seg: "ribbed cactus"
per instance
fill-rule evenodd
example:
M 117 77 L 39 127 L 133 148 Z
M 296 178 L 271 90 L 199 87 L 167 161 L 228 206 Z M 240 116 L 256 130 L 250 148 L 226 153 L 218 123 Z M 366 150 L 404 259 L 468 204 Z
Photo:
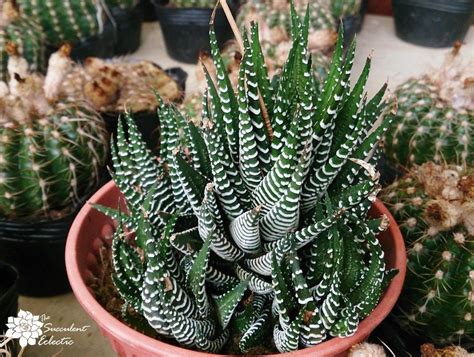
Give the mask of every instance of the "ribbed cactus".
M 474 99 L 472 92 L 474 73 L 474 62 L 463 64 L 456 48 L 450 55 L 440 70 L 432 74 L 409 80 L 398 88 L 395 93 L 398 98 L 398 111 L 386 136 L 385 145 L 387 158 L 396 164 L 407 167 L 429 161 L 455 163 L 474 166 Z
M 333 336 L 348 336 L 356 331 L 360 320 L 367 316 L 377 304 L 388 279 L 377 234 L 388 226 L 386 217 L 367 219 L 367 212 L 378 191 L 378 175 L 369 162 L 376 160 L 372 155 L 387 123 L 368 134 L 382 110 L 383 88 L 369 103 L 363 98 L 364 87 L 369 71 L 369 59 L 356 85 L 351 90 L 349 80 L 355 49 L 354 44 L 344 59 L 341 33 L 323 92 L 317 97 L 307 48 L 308 18 L 303 21 L 293 15 L 293 46 L 282 74 L 276 81 L 270 82 L 262 64 L 264 60 L 258 40 L 258 33 L 249 40 L 244 35 L 245 51 L 240 68 L 237 93 L 232 90 L 212 28 L 210 33 L 212 53 L 217 72 L 217 86 L 208 76 L 208 89 L 203 97 L 202 121 L 199 125 L 189 122 L 173 107 L 162 103 L 158 111 L 161 123 L 160 158 L 153 157 L 145 147 L 130 116 L 120 127 L 112 151 L 115 182 L 126 198 L 128 213 L 106 207 L 97 208 L 119 221 L 112 248 L 114 267 L 113 280 L 127 307 L 142 315 L 160 336 L 173 339 L 182 346 L 213 352 L 222 350 L 247 353 L 277 350 L 284 352 L 315 345 Z
M 32 19 L 21 15 L 14 5 L 12 0 L 5 0 L 1 6 L 2 10 L 0 14 L 0 81 L 8 81 L 8 53 L 7 51 L 8 43 L 13 43 L 20 55 L 26 59 L 32 71 L 40 71 L 44 69 L 44 36 L 39 25 Z
M 23 13 L 35 19 L 39 22 L 46 37 L 47 43 L 52 46 L 59 46 L 65 42 L 74 44 L 84 40 L 101 32 L 106 15 L 100 1 L 92 0 L 17 0 L 18 5 Z
M 400 226 L 407 244 L 408 266 L 404 288 L 396 310 L 396 317 L 402 329 L 428 339 L 438 345 L 470 343 L 474 342 L 474 216 L 474 171 L 464 171 L 458 167 L 440 166 L 430 162 L 418 167 L 383 191 L 382 198 L 394 215 Z
M 331 6 L 332 12 L 334 17 L 338 19 L 347 16 L 352 16 L 358 14 L 360 10 L 362 4 L 362 0 L 331 0 Z
M 25 59 L 10 57 L 9 66 L 11 79 L 8 86 L 4 83 L 0 103 L 0 213 L 3 217 L 37 219 L 56 218 L 72 211 L 83 196 L 89 193 L 98 182 L 100 173 L 106 161 L 108 139 L 103 122 L 96 112 L 86 105 L 66 101 L 58 97 L 58 87 L 68 67 L 70 49 L 66 46 L 50 57 L 48 72 L 45 78 L 23 71 Z
M 168 101 L 177 101 L 182 97 L 182 93 L 177 83 L 163 70 L 150 61 L 124 62 L 107 61 L 90 57 L 85 60 L 84 65 L 77 64 L 66 76 L 60 88 L 62 94 L 72 101 L 85 101 L 98 111 L 115 113 L 127 110 L 133 113 L 144 111 L 155 111 L 158 105 L 153 90 Z

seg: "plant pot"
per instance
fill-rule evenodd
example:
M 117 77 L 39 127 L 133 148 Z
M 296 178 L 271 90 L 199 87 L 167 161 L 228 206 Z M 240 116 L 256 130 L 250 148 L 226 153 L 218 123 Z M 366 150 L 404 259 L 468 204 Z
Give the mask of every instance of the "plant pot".
M 115 22 L 115 40 L 114 54 L 115 56 L 128 54 L 136 51 L 140 45 L 142 23 L 143 21 L 143 13 L 141 8 L 137 5 L 134 9 L 123 9 L 119 7 L 112 8 L 111 11 L 112 16 Z
M 141 10 L 144 22 L 152 22 L 157 21 L 157 17 L 154 5 L 153 6 L 152 0 L 141 0 L 138 5 Z
M 397 36 L 403 40 L 422 46 L 433 47 L 450 47 L 457 41 L 463 40 L 472 21 L 474 12 L 474 3 L 470 0 L 393 0 L 392 2 L 396 31 Z
M 207 354 L 178 347 L 149 337 L 134 330 L 115 318 L 98 303 L 88 285 L 101 270 L 100 260 L 97 255 L 101 247 L 110 245 L 110 241 L 103 237 L 110 237 L 115 223 L 109 218 L 91 207 L 90 203 L 96 203 L 115 208 L 120 203 L 124 209 L 124 201 L 120 192 L 113 182 L 109 182 L 95 194 L 81 210 L 75 220 L 69 234 L 66 249 L 66 262 L 69 279 L 74 293 L 79 302 L 85 310 L 99 325 L 103 333 L 109 340 L 119 356 L 164 356 L 168 357 L 187 356 L 222 356 L 213 354 Z M 401 291 L 405 275 L 406 265 L 405 248 L 403 238 L 393 217 L 381 202 L 376 201 L 370 213 L 376 216 L 384 214 L 389 218 L 391 224 L 388 230 L 380 234 L 379 238 L 385 253 L 385 258 L 388 268 L 396 268 L 400 270 L 388 287 L 377 306 L 371 314 L 361 322 L 357 331 L 353 336 L 346 338 L 335 338 L 311 348 L 304 349 L 291 353 L 270 355 L 275 357 L 282 356 L 345 356 L 352 345 L 363 341 L 388 314 L 395 304 Z
M 19 276 L 18 271 L 11 265 L 4 262 L 0 261 L 0 333 L 1 336 L 6 329 L 6 325 L 9 316 L 16 316 L 18 308 L 19 284 L 18 285 Z
M 174 8 L 167 6 L 161 6 L 158 2 L 154 2 L 157 15 L 163 34 L 167 51 L 170 57 L 176 60 L 187 63 L 197 63 L 200 50 L 210 52 L 209 37 L 209 24 L 213 10 L 212 8 Z M 226 41 L 234 37 L 223 10 L 220 8 L 216 10 L 214 22 L 214 27 L 219 48 L 222 49 Z
M 115 42 L 115 31 L 113 27 L 110 23 L 106 23 L 102 32 L 86 39 L 78 43 L 72 44 L 71 59 L 78 62 L 83 62 L 87 57 L 110 58 L 114 56 Z M 58 49 L 58 46 L 52 46 L 48 45 L 46 49 L 47 58 Z
M 19 277 L 18 271 L 11 265 L 0 261 L 0 335 L 4 335 L 7 329 L 6 323 L 8 322 L 8 318 L 12 316 L 17 316 L 18 307 L 19 287 L 18 283 Z M 11 341 L 7 347 L 14 357 L 18 352 L 18 345 L 17 341 Z
M 156 111 L 150 111 L 146 112 L 132 113 L 133 118 L 137 125 L 138 129 L 141 133 L 145 142 L 150 150 L 154 151 L 158 148 L 160 135 L 159 128 L 159 119 Z M 177 83 L 179 88 L 182 93 L 182 99 L 184 99 L 186 81 L 188 74 L 180 67 L 165 69 L 166 74 L 172 78 Z M 122 113 L 116 113 L 110 112 L 108 113 L 101 113 L 106 125 L 106 128 L 111 135 L 116 136 L 118 121 Z
M 346 16 L 342 18 L 342 21 L 344 29 L 344 46 L 347 48 L 355 37 L 355 35 L 361 31 L 368 5 L 367 0 L 362 0 L 360 9 L 358 14 Z

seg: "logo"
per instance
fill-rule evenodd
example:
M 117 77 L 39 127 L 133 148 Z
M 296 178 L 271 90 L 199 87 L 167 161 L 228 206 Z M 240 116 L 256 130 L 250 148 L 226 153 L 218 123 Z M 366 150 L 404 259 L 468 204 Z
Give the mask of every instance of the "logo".
M 6 325 L 7 329 L 4 335 L 0 335 L 0 357 L 13 357 L 13 353 L 15 341 L 19 343 L 20 350 L 17 356 L 21 356 L 27 346 L 48 346 L 59 346 L 66 347 L 74 344 L 73 333 L 84 333 L 92 326 L 86 325 L 78 327 L 73 323 L 69 326 L 57 326 L 50 322 L 51 317 L 45 314 L 41 315 L 34 315 L 28 311 L 20 310 L 17 317 L 9 317 Z

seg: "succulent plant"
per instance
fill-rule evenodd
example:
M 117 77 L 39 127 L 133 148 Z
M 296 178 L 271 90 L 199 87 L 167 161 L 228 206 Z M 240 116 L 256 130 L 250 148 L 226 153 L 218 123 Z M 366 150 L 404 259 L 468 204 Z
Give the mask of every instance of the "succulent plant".
M 3 217 L 36 219 L 57 218 L 72 211 L 81 199 L 95 187 L 107 156 L 108 137 L 102 120 L 95 111 L 85 104 L 63 100 L 58 95 L 58 87 L 69 66 L 69 46 L 64 46 L 50 57 L 47 77 L 29 73 L 25 68 L 26 60 L 14 55 L 10 56 L 8 65 L 10 80 L 8 85 L 1 81 L 2 92 L 0 96 L 0 213 Z
M 281 76 L 271 83 L 266 73 L 256 25 L 252 28 L 250 39 L 244 34 L 245 51 L 240 68 L 237 93 L 233 91 L 219 52 L 214 31 L 210 31 L 212 53 L 217 71 L 217 86 L 208 75 L 208 89 L 203 97 L 202 123 L 189 122 L 173 107 L 160 102 L 161 139 L 160 156 L 156 158 L 147 150 L 130 115 L 119 127 L 116 141 L 112 144 L 113 178 L 126 199 L 127 212 L 101 206 L 96 207 L 119 222 L 112 244 L 113 280 L 124 301 L 124 310 L 131 309 L 144 317 L 160 336 L 173 339 L 182 346 L 208 351 L 251 352 L 288 351 L 317 344 L 333 336 L 349 336 L 356 332 L 359 322 L 373 310 L 389 280 L 377 234 L 387 227 L 387 217 L 369 219 L 366 214 L 379 189 L 378 175 L 373 168 L 374 152 L 386 126 L 386 122 L 368 134 L 385 106 L 382 100 L 385 87 L 367 103 L 363 94 L 370 67 L 369 58 L 357 83 L 350 89 L 349 80 L 355 49 L 354 43 L 344 59 L 342 31 L 339 37 L 331 69 L 322 92 L 318 97 L 307 46 L 309 18 L 300 19 L 293 10 L 293 46 Z
M 0 15 L 0 81 L 8 81 L 8 52 L 7 50 L 9 42 L 15 44 L 15 49 L 22 57 L 26 59 L 31 70 L 36 71 L 40 71 L 44 69 L 44 37 L 38 24 L 31 18 L 20 15 L 12 0 L 6 0 L 1 4 L 2 8 Z
M 101 112 L 122 112 L 126 110 L 132 112 L 155 111 L 158 106 L 155 95 L 151 89 L 155 90 L 158 94 L 167 100 L 174 101 L 181 99 L 182 93 L 176 82 L 167 73 L 150 61 L 126 62 L 110 62 L 95 58 L 87 58 L 83 66 L 78 64 L 67 74 L 61 86 L 61 92 L 72 101 L 79 100 L 88 102 L 92 107 Z
M 38 21 L 46 37 L 47 44 L 56 47 L 66 43 L 75 44 L 95 35 L 101 32 L 106 15 L 102 4 L 95 0 L 44 0 L 40 1 L 32 0 L 17 0 L 18 5 L 22 12 Z
M 346 16 L 350 16 L 358 14 L 360 10 L 362 4 L 362 0 L 331 0 L 331 7 L 333 16 L 338 19 Z
M 438 345 L 470 343 L 474 342 L 474 325 L 473 321 L 474 305 L 474 173 L 471 169 L 465 172 L 462 168 L 438 165 L 428 162 L 416 168 L 384 190 L 381 197 L 398 221 L 406 242 L 408 259 L 407 274 L 403 291 L 396 310 L 396 318 L 403 330 L 428 339 Z
M 387 158 L 395 164 L 410 168 L 414 164 L 421 164 L 429 161 L 453 163 L 474 166 L 474 97 L 471 92 L 474 81 L 474 62 L 463 63 L 457 46 L 449 55 L 442 67 L 432 74 L 409 80 L 395 91 L 398 98 L 398 111 L 386 135 L 385 145 Z

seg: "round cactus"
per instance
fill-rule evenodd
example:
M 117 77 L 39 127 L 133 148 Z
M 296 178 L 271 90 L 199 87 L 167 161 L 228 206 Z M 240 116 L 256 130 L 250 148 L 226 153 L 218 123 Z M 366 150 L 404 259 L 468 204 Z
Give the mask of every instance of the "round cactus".
M 39 25 L 32 19 L 21 15 L 14 5 L 12 1 L 5 1 L 2 6 L 2 10 L 0 14 L 0 81 L 8 81 L 8 72 L 7 68 L 8 60 L 8 56 L 7 49 L 8 43 L 14 43 L 18 51 L 27 61 L 32 70 L 43 70 L 44 66 L 44 36 Z
M 465 165 L 474 165 L 474 99 L 471 92 L 473 74 L 474 62 L 467 65 L 461 64 L 456 48 L 450 55 L 441 69 L 436 73 L 430 76 L 426 75 L 421 78 L 411 79 L 399 87 L 396 92 L 398 99 L 398 111 L 386 136 L 385 146 L 388 159 L 401 166 L 408 167 L 414 164 L 420 164 L 428 161 L 454 163 Z
M 70 60 L 67 56 L 70 50 L 62 48 L 60 52 L 53 54 L 50 59 L 47 77 L 28 74 L 22 78 L 17 72 L 9 73 L 13 78 L 9 83 L 8 92 L 0 96 L 0 215 L 10 218 L 30 218 L 39 219 L 60 217 L 74 209 L 81 198 L 92 190 L 98 182 L 101 169 L 105 163 L 107 155 L 107 135 L 103 122 L 96 112 L 86 105 L 66 101 L 58 97 L 57 85 L 61 82 Z M 14 65 L 19 59 L 10 58 L 9 69 L 15 71 Z
M 44 0 L 40 1 L 34 0 L 18 0 L 17 2 L 21 10 L 27 15 L 36 18 L 40 24 L 45 35 L 48 45 L 55 46 L 59 46 L 66 42 L 74 44 L 82 41 L 101 32 L 105 16 L 105 12 L 100 2 L 93 0 Z
M 463 172 L 461 168 L 437 165 L 431 162 L 418 167 L 382 192 L 382 198 L 394 215 L 399 224 L 406 241 L 408 260 L 408 266 L 404 289 L 395 313 L 397 320 L 403 329 L 415 335 L 422 336 L 437 344 L 470 343 L 474 341 L 474 216 L 474 171 Z

